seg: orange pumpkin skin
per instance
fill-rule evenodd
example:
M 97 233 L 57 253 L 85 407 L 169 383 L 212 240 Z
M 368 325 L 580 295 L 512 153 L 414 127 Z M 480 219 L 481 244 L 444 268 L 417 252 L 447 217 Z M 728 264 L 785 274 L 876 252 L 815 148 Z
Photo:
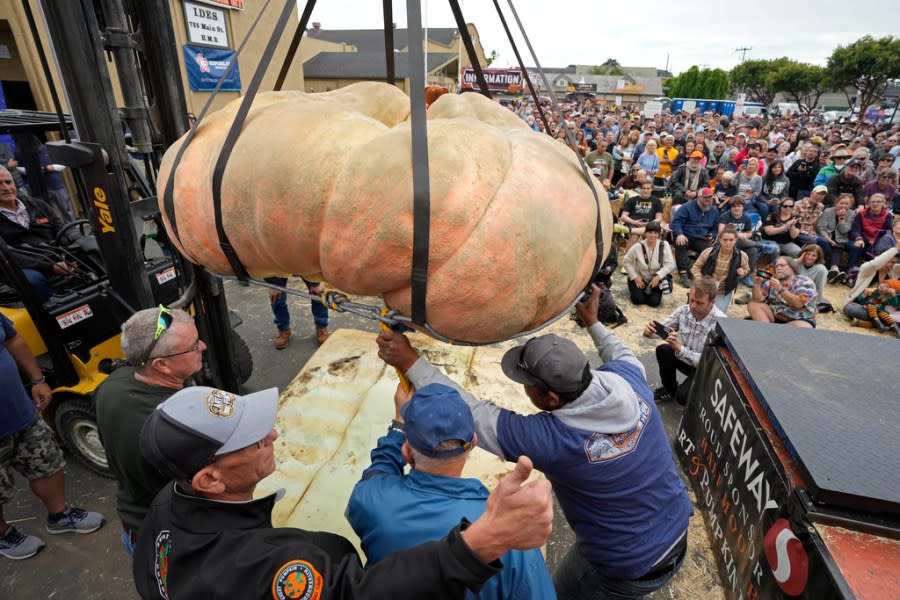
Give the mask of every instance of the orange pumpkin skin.
M 430 106 L 432 104 L 441 96 L 450 92 L 447 87 L 436 85 L 432 85 L 425 88 L 425 100 L 426 106 Z
M 272 92 L 257 96 L 224 174 L 222 190 L 223 224 L 241 261 L 255 278 L 275 273 L 291 273 L 325 281 L 350 294 L 381 295 L 389 306 L 409 316 L 413 199 L 408 98 L 394 86 L 364 82 L 328 93 Z M 611 215 L 605 192 L 598 187 L 599 208 L 572 152 L 547 136 L 534 133 L 514 114 L 478 94 L 441 95 L 427 112 L 431 216 L 427 319 L 433 330 L 451 339 L 480 343 L 502 340 L 545 323 L 562 312 L 588 282 L 595 259 L 595 229 L 599 209 L 605 248 L 611 247 Z M 179 237 L 175 238 L 164 210 L 164 221 L 177 248 L 191 260 L 217 273 L 231 274 L 215 233 L 210 176 L 240 101 L 236 101 L 204 120 L 175 173 L 174 198 Z M 181 139 L 165 154 L 158 182 L 160 199 Z

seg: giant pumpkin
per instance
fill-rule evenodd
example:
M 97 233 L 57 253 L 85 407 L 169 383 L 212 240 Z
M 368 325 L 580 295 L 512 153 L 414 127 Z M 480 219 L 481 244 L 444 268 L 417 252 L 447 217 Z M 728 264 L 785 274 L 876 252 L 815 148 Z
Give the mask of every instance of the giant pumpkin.
M 243 265 L 255 278 L 285 272 L 323 280 L 350 294 L 381 295 L 387 305 L 403 314 L 410 315 L 413 199 L 409 98 L 396 87 L 379 83 L 361 83 L 327 93 L 269 92 L 256 97 L 225 169 L 222 188 L 223 226 Z M 479 343 L 501 340 L 543 324 L 565 310 L 589 280 L 596 256 L 595 232 L 599 209 L 573 152 L 565 146 L 532 130 L 508 110 L 478 94 L 444 94 L 427 110 L 431 213 L 427 322 L 436 332 L 451 339 Z M 174 210 L 178 233 L 176 237 L 164 209 L 164 221 L 176 247 L 191 260 L 221 274 L 232 274 L 216 236 L 211 188 L 212 171 L 240 102 L 235 101 L 204 119 L 174 173 Z M 165 153 L 158 182 L 161 203 L 177 149 L 185 142 L 183 137 Z M 611 217 L 605 192 L 598 185 L 604 249 L 610 246 Z

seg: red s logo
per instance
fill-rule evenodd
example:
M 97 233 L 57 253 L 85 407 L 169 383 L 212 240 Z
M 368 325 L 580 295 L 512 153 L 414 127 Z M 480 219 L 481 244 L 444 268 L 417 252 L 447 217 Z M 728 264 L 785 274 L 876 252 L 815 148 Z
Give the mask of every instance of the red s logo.
M 777 584 L 784 593 L 791 596 L 798 596 L 804 591 L 808 578 L 808 556 L 801 542 L 793 532 L 787 519 L 782 518 L 775 521 L 765 535 L 764 542 L 765 554 Z

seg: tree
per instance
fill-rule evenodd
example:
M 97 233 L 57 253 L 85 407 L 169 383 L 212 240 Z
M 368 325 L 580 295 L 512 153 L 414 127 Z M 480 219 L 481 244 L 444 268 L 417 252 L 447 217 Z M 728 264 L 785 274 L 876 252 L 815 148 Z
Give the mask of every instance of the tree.
M 696 65 L 675 77 L 669 78 L 664 84 L 664 88 L 670 98 L 724 99 L 728 91 L 728 75 L 720 69 L 706 69 L 700 70 Z
M 484 67 L 489 67 L 499 56 L 499 52 L 495 49 L 490 52 L 490 53 L 486 58 Z
M 747 60 L 736 66 L 731 72 L 731 82 L 734 89 L 746 93 L 748 100 L 761 103 L 765 106 L 771 105 L 776 93 L 769 85 L 769 76 L 788 63 L 789 59 L 785 57 L 776 59 Z
M 823 94 L 834 87 L 825 69 L 819 66 L 789 60 L 785 65 L 769 75 L 767 82 L 769 87 L 775 92 L 783 92 L 785 96 L 798 104 L 808 115 L 817 104 Z
M 609 58 L 600 65 L 592 67 L 591 73 L 597 75 L 624 75 L 625 73 L 620 64 L 615 58 Z
M 865 117 L 866 109 L 876 101 L 882 98 L 890 79 L 900 77 L 900 40 L 892 36 L 876 39 L 868 35 L 847 46 L 837 46 L 828 61 L 828 69 L 836 87 L 843 88 L 850 104 L 850 95 L 846 90 L 847 86 L 858 90 L 858 104 L 861 120 Z

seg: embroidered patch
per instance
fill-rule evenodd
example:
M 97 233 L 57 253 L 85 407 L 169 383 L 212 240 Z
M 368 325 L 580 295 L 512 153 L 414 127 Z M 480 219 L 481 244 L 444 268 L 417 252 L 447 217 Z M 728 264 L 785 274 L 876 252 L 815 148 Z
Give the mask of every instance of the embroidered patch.
M 154 573 L 157 581 L 159 592 L 162 598 L 168 600 L 167 587 L 167 580 L 169 565 L 169 559 L 171 548 L 171 538 L 169 530 L 163 530 L 158 535 L 155 542 L 156 550 L 156 559 L 154 569 Z
M 640 413 L 637 425 L 631 430 L 616 434 L 609 434 L 595 433 L 585 441 L 585 450 L 588 460 L 592 463 L 603 462 L 616 459 L 629 453 L 634 450 L 652 413 L 649 404 L 639 397 L 639 407 Z
M 302 560 L 293 560 L 284 564 L 275 575 L 272 586 L 272 595 L 275 600 L 319 600 L 322 592 L 322 577 L 310 563 Z
M 229 418 L 233 415 L 235 406 L 236 398 L 233 394 L 220 390 L 214 390 L 206 397 L 206 403 L 209 411 L 212 415 L 223 418 Z

